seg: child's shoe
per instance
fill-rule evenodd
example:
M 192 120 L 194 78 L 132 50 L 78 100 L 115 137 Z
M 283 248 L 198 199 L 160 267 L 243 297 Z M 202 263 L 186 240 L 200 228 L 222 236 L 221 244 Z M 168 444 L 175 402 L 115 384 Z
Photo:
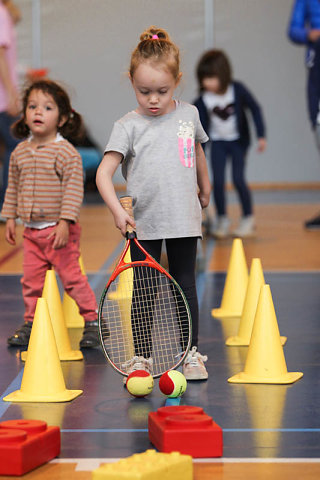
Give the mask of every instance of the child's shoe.
M 227 216 L 222 215 L 224 216 L 218 216 L 215 220 L 210 230 L 210 234 L 214 237 L 218 239 L 222 239 L 227 237 L 229 234 L 230 221 L 227 217 Z
M 243 238 L 253 237 L 255 234 L 255 224 L 254 217 L 253 215 L 249 215 L 241 218 L 238 228 L 233 232 L 233 236 Z
M 122 369 L 123 367 L 126 371 L 127 375 L 128 375 L 133 372 L 139 370 L 143 370 L 147 372 L 152 375 L 153 361 L 152 357 L 151 357 L 147 359 L 142 356 L 134 356 L 134 357 L 123 364 L 122 365 Z M 124 377 L 123 382 L 125 385 L 127 378 L 128 377 Z
M 90 321 L 86 322 L 85 321 L 85 325 L 82 338 L 80 342 L 80 348 L 91 348 L 98 347 L 100 344 L 100 339 L 98 329 L 98 322 L 96 321 Z
M 208 358 L 206 355 L 202 355 L 197 351 L 197 347 L 192 347 L 187 356 L 184 362 L 183 367 L 183 374 L 187 380 L 204 380 L 208 379 L 208 373 L 204 364 Z
M 32 327 L 32 322 L 25 322 L 22 326 L 18 328 L 14 334 L 7 339 L 7 343 L 11 346 L 28 346 Z

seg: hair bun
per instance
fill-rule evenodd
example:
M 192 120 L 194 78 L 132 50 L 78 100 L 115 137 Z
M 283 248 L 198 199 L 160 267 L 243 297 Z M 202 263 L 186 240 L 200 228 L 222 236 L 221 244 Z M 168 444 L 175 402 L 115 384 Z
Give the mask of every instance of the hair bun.
M 143 32 L 140 36 L 140 41 L 148 40 L 149 39 L 153 39 L 154 35 L 157 35 L 160 40 L 166 40 L 170 41 L 170 38 L 167 32 L 163 29 L 159 28 L 155 26 L 151 26 Z

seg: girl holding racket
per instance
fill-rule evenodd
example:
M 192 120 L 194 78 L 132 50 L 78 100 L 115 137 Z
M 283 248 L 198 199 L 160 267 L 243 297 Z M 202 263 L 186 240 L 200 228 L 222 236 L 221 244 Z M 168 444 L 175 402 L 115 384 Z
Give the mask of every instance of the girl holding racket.
M 181 78 L 179 49 L 172 41 L 165 30 L 152 26 L 141 34 L 139 43 L 132 54 L 129 75 L 138 103 L 136 110 L 130 112 L 115 123 L 101 163 L 97 173 L 97 185 L 101 195 L 114 217 L 116 227 L 125 235 L 128 224 L 135 228 L 140 244 L 156 261 L 160 261 L 162 244 L 165 240 L 170 273 L 180 286 L 188 302 L 192 320 L 192 336 L 191 349 L 184 362 L 183 372 L 188 380 L 201 380 L 209 378 L 204 363 L 208 358 L 198 352 L 198 330 L 199 316 L 195 277 L 196 252 L 198 239 L 201 235 L 201 210 L 209 204 L 211 188 L 205 158 L 201 144 L 209 140 L 201 125 L 197 109 L 192 105 L 173 99 L 174 92 Z M 127 182 L 127 192 L 133 199 L 134 220 L 120 204 L 111 179 L 120 163 L 122 166 L 122 172 Z M 136 350 L 135 355 L 129 364 L 127 373 L 139 369 L 144 369 L 152 372 L 152 352 L 144 354 Z M 132 243 L 131 248 L 131 261 L 141 261 L 141 251 Z

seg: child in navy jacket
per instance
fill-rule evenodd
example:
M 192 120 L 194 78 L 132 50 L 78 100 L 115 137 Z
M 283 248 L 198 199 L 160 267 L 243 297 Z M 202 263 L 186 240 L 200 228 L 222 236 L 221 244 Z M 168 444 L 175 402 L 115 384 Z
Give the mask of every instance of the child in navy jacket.
M 245 162 L 247 150 L 250 144 L 250 134 L 246 110 L 250 110 L 258 139 L 258 151 L 262 152 L 266 149 L 265 128 L 261 108 L 253 96 L 243 84 L 232 80 L 231 66 L 227 57 L 223 51 L 214 49 L 203 54 L 197 66 L 197 75 L 199 86 L 200 96 L 194 103 L 198 108 L 201 122 L 211 141 L 211 162 L 213 178 L 213 196 L 217 214 L 217 218 L 209 232 L 217 238 L 225 238 L 229 233 L 230 222 L 226 213 L 225 188 L 225 171 L 228 158 L 232 163 L 232 177 L 234 186 L 238 194 L 242 209 L 242 217 L 238 227 L 232 234 L 241 237 L 249 237 L 254 235 L 255 225 L 253 214 L 251 194 L 245 179 Z

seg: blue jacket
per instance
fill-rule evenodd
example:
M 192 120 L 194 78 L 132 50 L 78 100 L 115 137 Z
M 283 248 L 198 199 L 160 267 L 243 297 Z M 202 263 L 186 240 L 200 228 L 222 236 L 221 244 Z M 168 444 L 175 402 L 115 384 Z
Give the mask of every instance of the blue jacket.
M 288 29 L 288 33 L 289 37 L 293 42 L 303 44 L 309 44 L 308 37 L 308 33 L 310 29 L 320 29 L 320 0 L 295 0 L 292 10 L 291 18 Z
M 240 138 L 240 143 L 246 148 L 248 148 L 250 141 L 250 134 L 246 110 L 250 109 L 258 138 L 265 138 L 265 127 L 261 108 L 253 96 L 242 83 L 235 81 L 233 83 L 235 95 L 235 111 L 237 126 Z M 195 100 L 194 104 L 198 109 L 201 123 L 208 136 L 210 118 L 206 107 L 201 96 Z

